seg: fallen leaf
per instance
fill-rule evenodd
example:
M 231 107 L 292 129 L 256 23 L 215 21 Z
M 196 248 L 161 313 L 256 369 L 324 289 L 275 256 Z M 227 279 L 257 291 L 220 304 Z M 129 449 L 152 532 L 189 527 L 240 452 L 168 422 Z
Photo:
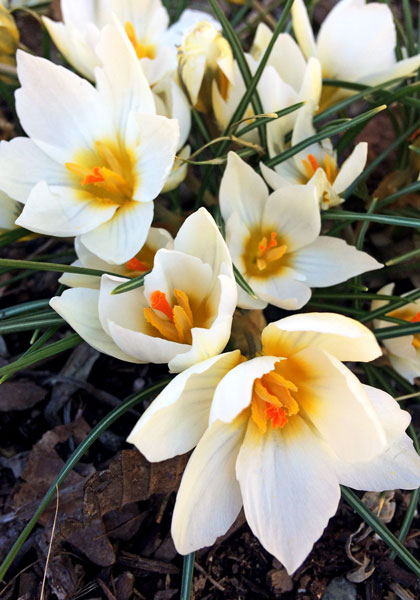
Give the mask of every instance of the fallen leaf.
M 6 382 L 0 385 L 0 412 L 19 411 L 26 410 L 34 406 L 45 399 L 47 391 L 41 387 L 29 381 L 22 381 L 16 382 Z

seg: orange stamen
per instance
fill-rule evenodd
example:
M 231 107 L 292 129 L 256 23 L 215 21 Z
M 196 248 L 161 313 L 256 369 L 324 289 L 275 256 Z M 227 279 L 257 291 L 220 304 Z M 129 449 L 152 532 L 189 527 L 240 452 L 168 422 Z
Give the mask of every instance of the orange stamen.
M 151 306 L 153 310 L 158 310 L 167 316 L 169 320 L 173 322 L 174 320 L 173 310 L 168 302 L 164 293 L 156 289 L 151 295 Z
M 417 313 L 417 314 L 413 316 L 410 320 L 411 323 L 415 323 L 420 322 L 420 312 Z
M 320 167 L 316 158 L 313 154 L 308 154 L 307 158 L 314 172 Z
M 99 167 L 94 167 L 93 172 L 86 175 L 81 182 L 82 185 L 85 185 L 97 183 L 105 181 L 105 179 L 101 172 Z
M 270 240 L 267 244 L 267 238 L 264 236 L 262 240 L 260 242 L 258 246 L 259 252 L 263 255 L 270 249 L 277 246 L 278 244 L 276 240 L 276 237 L 277 233 L 275 232 L 271 232 L 270 236 Z
M 127 269 L 135 271 L 147 271 L 148 267 L 136 257 L 131 258 L 126 264 Z
M 265 411 L 267 419 L 271 420 L 272 425 L 274 429 L 279 428 L 283 428 L 286 424 L 288 422 L 288 418 L 284 409 L 280 407 L 275 406 L 268 403 L 266 403 Z

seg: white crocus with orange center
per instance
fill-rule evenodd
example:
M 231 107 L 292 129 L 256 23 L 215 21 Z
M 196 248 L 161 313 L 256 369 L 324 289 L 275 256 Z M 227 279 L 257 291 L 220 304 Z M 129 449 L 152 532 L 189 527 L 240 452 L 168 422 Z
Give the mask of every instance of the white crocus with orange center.
M 226 99 L 234 76 L 234 62 L 232 50 L 228 42 L 212 22 L 205 20 L 200 22 L 191 30 L 186 33 L 178 49 L 178 70 L 179 76 L 187 92 L 191 102 L 200 112 L 208 112 L 211 107 L 211 100 L 213 81 L 216 86 L 222 98 Z
M 240 289 L 238 304 L 244 308 L 263 308 L 268 303 L 290 310 L 299 309 L 310 300 L 312 287 L 325 287 L 337 284 L 364 272 L 381 268 L 381 264 L 367 254 L 356 249 L 340 239 L 328 236 L 320 236 L 321 221 L 316 190 L 310 186 L 289 185 L 278 190 L 270 195 L 263 179 L 235 153 L 230 152 L 220 188 L 220 208 L 226 224 L 226 239 L 234 263 L 258 297 L 257 302 Z
M 280 34 L 275 43 L 265 68 L 258 84 L 257 89 L 265 113 L 272 113 L 286 108 L 299 102 L 308 101 L 317 106 L 321 94 L 322 80 L 319 62 L 315 58 L 306 62 L 299 47 L 289 34 Z M 217 85 L 213 82 L 212 97 L 213 109 L 220 130 L 225 131 L 234 113 L 246 90 L 243 79 L 236 61 L 234 62 L 233 78 L 224 96 L 220 93 Z M 251 50 L 246 56 L 251 73 L 255 72 L 272 37 L 272 32 L 265 24 L 260 24 L 257 29 Z M 267 127 L 271 134 L 271 138 L 282 140 L 285 134 L 292 130 L 298 113 L 296 111 L 288 115 L 269 123 Z M 246 139 L 257 142 L 258 138 L 257 130 L 245 134 Z M 254 112 L 250 103 L 242 117 L 252 117 Z
M 322 23 L 316 41 L 314 36 L 306 8 L 303 0 L 295 0 L 292 9 L 293 28 L 299 44 L 306 58 L 314 56 L 321 62 L 323 77 L 370 85 L 377 85 L 401 77 L 407 77 L 414 74 L 420 65 L 420 54 L 397 62 L 395 55 L 395 50 L 397 43 L 397 35 L 392 12 L 386 4 L 375 2 L 366 3 L 366 0 L 342 0 L 337 3 Z M 324 86 L 321 103 L 321 109 L 333 104 L 345 96 L 355 92 L 332 86 Z
M 138 252 L 146 240 L 153 216 L 153 200 L 161 190 L 171 170 L 179 137 L 179 128 L 177 122 L 155 114 L 155 107 L 150 89 L 133 50 L 123 34 L 116 26 L 107 26 L 102 32 L 97 50 L 104 67 L 96 69 L 97 88 L 70 71 L 45 60 L 22 52 L 18 53 L 18 73 L 22 86 L 17 93 L 17 114 L 29 138 L 16 138 L 9 142 L 2 142 L 0 149 L 0 188 L 25 205 L 17 224 L 36 232 L 57 236 L 79 236 L 85 247 L 104 261 L 120 264 L 129 260 Z
M 152 269 L 156 252 L 161 248 L 173 249 L 173 239 L 169 232 L 160 228 L 151 227 L 145 243 L 137 254 L 128 261 L 120 265 L 111 264 L 104 261 L 99 258 L 85 247 L 79 238 L 75 238 L 75 249 L 78 259 L 72 263 L 72 266 L 111 272 L 115 273 L 124 277 L 137 277 L 144 274 Z M 60 283 L 69 287 L 86 287 L 94 289 L 100 289 L 100 278 L 96 276 L 84 275 L 73 273 L 64 273 L 59 280 Z
M 414 378 L 420 377 L 420 334 L 418 333 L 413 335 L 409 335 L 386 339 L 382 342 L 387 350 L 390 363 L 397 373 L 406 379 L 411 383 L 414 383 Z M 407 324 L 414 323 L 420 323 L 420 299 L 406 304 L 398 309 L 385 313 L 388 316 L 396 318 L 406 322 Z M 378 294 L 393 295 L 395 284 L 391 283 L 378 290 Z M 394 325 L 392 322 L 386 321 L 379 319 L 374 319 L 374 328 L 390 327 Z M 385 306 L 388 302 L 385 300 L 376 300 L 372 302 L 372 310 Z M 398 327 L 398 322 L 394 326 Z
M 176 236 L 173 249 L 159 249 L 155 255 L 153 269 L 144 279 L 144 286 L 119 294 L 112 294 L 116 287 L 129 280 L 106 275 L 102 277 L 100 290 L 81 288 L 74 288 L 51 300 L 51 306 L 91 345 L 100 351 L 131 362 L 168 363 L 171 372 L 177 372 L 221 352 L 229 340 L 233 313 L 237 302 L 237 292 L 229 251 L 213 219 L 205 209 L 201 208 L 187 219 Z
M 271 188 L 275 190 L 291 184 L 308 185 L 315 187 L 321 208 L 325 210 L 343 202 L 342 194 L 364 169 L 367 158 L 367 142 L 359 142 L 339 168 L 336 154 L 329 139 L 325 139 L 320 143 L 314 143 L 294 155 L 290 158 L 278 164 L 272 169 L 261 163 L 261 170 L 264 177 Z M 300 109 L 296 119 L 291 141 L 292 147 L 312 136 L 316 133 L 312 123 L 313 107 L 309 104 Z M 283 141 L 276 131 L 268 130 L 268 138 L 270 154 L 272 156 L 284 150 Z
M 186 468 L 177 497 L 172 524 L 172 534 L 177 550 L 184 554 L 209 546 L 229 529 L 243 506 L 249 526 L 265 548 L 277 558 L 291 574 L 299 567 L 337 509 L 341 484 L 364 490 L 379 491 L 398 488 L 413 489 L 420 485 L 420 459 L 405 431 L 411 417 L 385 392 L 362 384 L 341 361 L 370 361 L 380 356 L 381 351 L 373 335 L 366 327 L 345 316 L 325 313 L 308 313 L 288 317 L 267 326 L 262 333 L 262 354 L 245 362 L 237 350 L 195 365 L 175 378 L 145 412 L 128 438 L 150 461 L 159 461 L 195 449 Z

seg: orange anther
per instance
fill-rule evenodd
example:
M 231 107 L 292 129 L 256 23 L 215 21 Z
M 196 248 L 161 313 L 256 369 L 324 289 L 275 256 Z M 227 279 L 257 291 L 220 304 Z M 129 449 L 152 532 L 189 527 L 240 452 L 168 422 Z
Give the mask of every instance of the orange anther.
M 286 412 L 283 408 L 279 407 L 266 403 L 266 407 L 265 410 L 267 418 L 271 420 L 272 426 L 274 429 L 281 428 L 288 422 L 288 418 Z
M 270 242 L 268 243 L 267 250 L 269 249 L 277 246 L 276 235 L 278 234 L 275 232 L 271 232 L 270 237 Z
M 148 267 L 136 257 L 131 258 L 126 264 L 127 269 L 135 271 L 147 271 Z
M 413 316 L 410 320 L 411 323 L 415 323 L 420 322 L 420 312 L 417 313 L 417 314 Z
M 320 167 L 316 158 L 313 154 L 308 154 L 307 158 L 314 172 Z
M 156 289 L 151 295 L 151 305 L 152 309 L 157 310 L 161 312 L 167 316 L 170 321 L 174 321 L 173 311 L 171 307 L 166 298 L 166 294 Z
M 87 174 L 81 182 L 82 185 L 86 185 L 101 182 L 103 182 L 105 179 L 101 172 L 99 167 L 95 167 L 92 173 Z

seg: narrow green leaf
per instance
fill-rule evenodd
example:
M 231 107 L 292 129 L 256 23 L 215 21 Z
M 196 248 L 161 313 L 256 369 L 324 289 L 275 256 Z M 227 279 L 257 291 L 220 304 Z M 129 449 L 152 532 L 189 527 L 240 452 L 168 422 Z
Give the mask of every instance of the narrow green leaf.
M 43 314 L 29 315 L 24 318 L 8 319 L 0 323 L 0 335 L 3 335 L 31 330 L 34 329 L 44 329 L 54 325 L 64 324 L 66 322 L 58 315 L 54 311 L 50 311 Z
M 240 137 L 244 135 L 250 131 L 258 127 L 263 123 L 265 124 L 282 117 L 294 112 L 303 106 L 305 102 L 300 102 L 281 110 L 276 111 L 277 118 L 269 117 L 262 117 L 246 126 L 235 134 L 236 136 Z M 256 117 L 250 117 L 251 120 Z
M 383 328 L 379 328 L 372 331 L 379 340 L 405 336 L 406 335 L 413 335 L 420 332 L 420 323 L 410 323 L 412 324 L 404 325 L 394 326 Z
M 56 490 L 63 482 L 90 447 L 114 422 L 139 403 L 160 391 L 169 383 L 170 379 L 166 379 L 151 386 L 139 393 L 129 397 L 121 403 L 121 405 L 115 408 L 92 429 L 83 442 L 77 447 L 52 483 L 33 516 L 23 530 L 7 555 L 0 568 L 0 581 L 2 581 L 15 558 L 37 523 L 39 519 L 55 496 Z
M 51 343 L 28 355 L 23 356 L 11 363 L 0 368 L 0 376 L 8 375 L 22 369 L 27 368 L 37 363 L 74 347 L 81 343 L 82 339 L 78 334 L 74 333 L 61 340 Z
M 420 255 L 420 248 L 418 248 L 399 256 L 392 259 L 386 262 L 386 266 L 392 266 L 411 259 L 416 257 L 416 256 Z
M 420 564 L 395 536 L 389 530 L 362 502 L 354 492 L 345 486 L 340 486 L 342 495 L 345 500 L 381 538 L 395 553 L 410 570 L 418 577 L 420 577 Z
M 347 211 L 336 211 L 330 210 L 322 213 L 322 220 L 357 221 L 367 221 L 390 225 L 420 228 L 420 219 L 410 218 L 391 215 L 383 215 L 363 213 L 359 213 Z
M 144 285 L 144 277 L 152 271 L 149 271 L 140 276 L 127 281 L 119 285 L 112 290 L 111 294 L 118 294 L 133 290 Z
M 402 196 L 407 195 L 413 193 L 418 193 L 420 190 L 420 181 L 416 181 L 399 190 L 388 196 L 378 201 L 378 208 L 382 208 L 390 204 Z
M 42 262 L 24 260 L 0 259 L 0 267 L 7 267 L 11 270 L 16 269 L 26 269 L 44 271 L 49 271 L 63 273 L 75 273 L 84 275 L 97 276 L 99 277 L 105 274 L 113 275 L 121 278 L 121 275 L 111 271 L 103 270 L 91 269 L 56 263 Z
M 241 288 L 254 299 L 258 299 L 258 297 L 240 272 L 234 264 L 233 268 L 236 281 Z
M 49 299 L 41 299 L 43 300 L 38 300 L 27 302 L 13 306 L 5 308 L 0 310 L 0 320 L 17 315 L 24 314 L 49 306 Z

